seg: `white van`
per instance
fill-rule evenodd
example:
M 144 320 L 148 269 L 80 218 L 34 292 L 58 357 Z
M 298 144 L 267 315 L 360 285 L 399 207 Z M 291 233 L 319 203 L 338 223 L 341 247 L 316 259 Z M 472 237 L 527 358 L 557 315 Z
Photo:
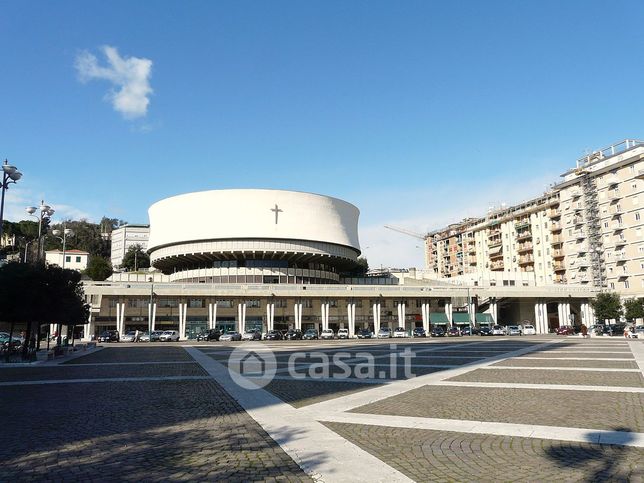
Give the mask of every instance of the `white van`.
M 338 330 L 337 334 L 337 338 L 340 339 L 348 339 L 349 337 L 349 330 L 345 328 L 342 328 Z

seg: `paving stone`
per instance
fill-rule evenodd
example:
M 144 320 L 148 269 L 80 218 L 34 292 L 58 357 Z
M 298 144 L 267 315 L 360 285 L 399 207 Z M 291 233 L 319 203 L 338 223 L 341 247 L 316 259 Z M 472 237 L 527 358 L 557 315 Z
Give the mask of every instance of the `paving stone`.
M 264 388 L 284 401 L 297 408 L 323 401 L 370 389 L 379 386 L 379 384 L 368 385 L 359 383 L 343 382 L 328 382 L 305 380 L 307 381 L 285 380 L 273 380 Z
M 311 481 L 297 465 L 236 402 L 213 380 L 195 381 L 151 381 L 131 383 L 107 382 L 98 384 L 66 383 L 50 385 L 9 386 L 1 388 L 0 413 L 11 424 L 2 426 L 3 443 L 0 447 L 0 481 L 154 481 L 190 481 L 203 480 L 258 481 L 272 478 L 282 481 Z M 118 361 L 159 360 L 159 352 L 141 354 L 138 348 L 127 348 L 124 353 L 120 349 L 113 354 Z M 124 369 L 132 375 L 142 367 L 165 370 L 169 367 L 181 372 L 192 364 L 165 364 L 158 366 L 150 365 L 104 366 L 101 370 Z M 59 371 L 96 371 L 95 366 L 74 366 L 70 364 L 53 368 Z M 171 360 L 177 356 L 171 348 L 161 348 Z M 102 362 L 111 362 L 108 352 L 101 355 Z
M 21 381 L 53 380 L 107 378 L 144 377 L 181 376 L 206 376 L 207 374 L 197 363 L 188 364 L 182 363 L 181 364 L 137 365 L 119 365 L 75 366 L 71 365 L 23 367 L 19 368 L 3 368 L 0 372 L 0 382 Z
M 193 359 L 180 347 L 170 345 L 166 346 L 146 346 L 143 343 L 142 346 L 112 346 L 108 345 L 102 350 L 80 357 L 71 360 L 64 363 L 66 365 L 107 362 L 141 362 L 172 361 L 190 361 Z
M 644 450 L 639 448 L 566 442 L 492 435 L 478 435 L 454 432 L 396 428 L 338 423 L 324 423 L 332 430 L 416 481 L 532 481 L 536 482 L 557 481 L 642 481 L 644 457 Z
M 493 421 L 511 423 L 613 430 L 618 429 L 639 432 L 644 431 L 644 394 L 608 392 L 501 388 L 485 388 L 438 386 L 425 386 L 357 408 L 352 411 L 358 413 L 481 421 Z
M 519 369 L 514 370 L 490 369 L 479 369 L 448 379 L 449 381 L 470 382 L 520 383 L 541 384 L 555 384 L 601 386 L 644 387 L 644 378 L 641 373 L 574 371 L 558 371 Z
M 512 358 L 493 364 L 493 366 L 520 367 L 555 367 L 564 368 L 568 367 L 583 368 L 607 368 L 630 369 L 637 369 L 638 367 L 635 361 L 584 360 L 536 360 L 520 358 Z

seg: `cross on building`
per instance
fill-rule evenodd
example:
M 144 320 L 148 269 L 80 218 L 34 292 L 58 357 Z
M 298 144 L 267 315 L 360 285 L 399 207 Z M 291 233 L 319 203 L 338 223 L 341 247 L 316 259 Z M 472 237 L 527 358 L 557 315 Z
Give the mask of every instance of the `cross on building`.
M 275 224 L 279 223 L 278 222 L 278 218 L 279 212 L 283 212 L 283 210 L 279 208 L 277 204 L 275 204 L 275 208 L 269 210 L 275 212 Z

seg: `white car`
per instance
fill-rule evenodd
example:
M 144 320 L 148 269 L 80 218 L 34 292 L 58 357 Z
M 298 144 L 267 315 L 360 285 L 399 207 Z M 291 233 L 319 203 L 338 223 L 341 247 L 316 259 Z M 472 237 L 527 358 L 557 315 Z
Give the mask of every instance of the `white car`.
M 644 326 L 636 326 L 634 330 L 634 331 L 628 333 L 628 338 L 633 338 L 644 339 Z
M 174 330 L 168 330 L 170 331 L 165 331 L 159 336 L 159 340 L 163 342 L 179 341 L 180 335 L 179 337 L 179 332 Z
M 124 342 L 134 342 L 135 336 L 135 332 L 133 331 L 128 331 L 121 337 L 121 341 Z
M 495 325 L 492 329 L 492 335 L 502 335 L 500 336 L 506 335 L 506 332 L 504 327 L 499 325 Z
M 255 330 L 246 330 L 242 336 L 241 340 L 245 341 L 251 340 L 261 340 L 261 334 L 259 331 Z
M 331 329 L 324 329 L 321 331 L 320 338 L 322 339 L 330 340 L 328 339 L 334 339 L 335 335 L 333 330 Z
M 526 325 L 523 327 L 523 331 L 524 335 L 536 335 L 536 330 L 534 326 L 532 325 Z
M 524 335 L 520 326 L 512 325 L 514 326 L 508 326 L 507 329 L 507 335 L 511 336 L 514 335 L 520 335 L 518 336 Z
M 403 338 L 407 337 L 407 333 L 405 329 L 402 327 L 398 327 L 394 330 L 393 335 L 393 337 L 396 338 Z
M 388 327 L 384 327 L 380 329 L 377 335 L 377 338 L 391 338 L 392 336 L 392 332 L 390 328 Z
M 345 328 L 342 328 L 338 330 L 337 335 L 338 339 L 348 339 L 349 337 L 349 330 Z

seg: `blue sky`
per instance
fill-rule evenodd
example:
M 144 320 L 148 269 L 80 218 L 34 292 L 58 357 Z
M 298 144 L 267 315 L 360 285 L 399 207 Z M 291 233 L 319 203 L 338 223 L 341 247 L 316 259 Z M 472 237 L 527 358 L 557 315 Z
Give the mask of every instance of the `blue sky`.
M 25 178 L 7 193 L 8 219 L 23 219 L 24 208 L 43 198 L 58 210 L 56 218 L 84 216 L 97 221 L 102 215 L 146 223 L 148 205 L 173 194 L 206 189 L 256 187 L 310 191 L 340 197 L 357 205 L 361 211 L 361 242 L 371 265 L 423 266 L 419 241 L 381 228 L 387 223 L 422 232 L 466 216 L 483 215 L 488 205 L 514 202 L 537 195 L 586 152 L 625 138 L 644 138 L 644 2 L 565 1 L 435 1 L 109 2 L 0 2 L 1 60 L 0 154 L 22 170 Z M 107 63 L 105 46 L 113 47 L 121 71 Z M 216 208 L 204 209 L 203 217 L 217 217 Z

